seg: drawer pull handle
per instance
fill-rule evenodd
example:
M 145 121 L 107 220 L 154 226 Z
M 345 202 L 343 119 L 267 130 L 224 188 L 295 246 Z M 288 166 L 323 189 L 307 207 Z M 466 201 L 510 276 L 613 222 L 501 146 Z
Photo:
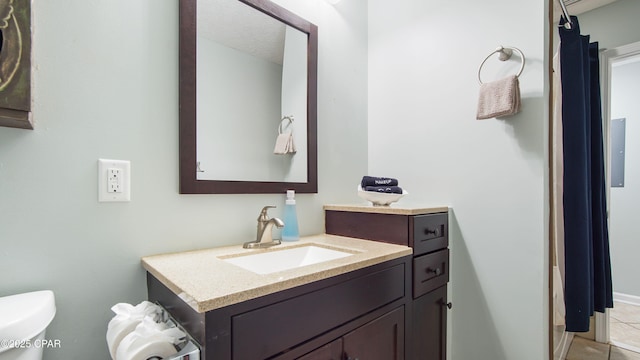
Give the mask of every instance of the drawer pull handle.
M 439 236 L 439 232 L 438 228 L 430 229 L 431 228 L 426 228 L 424 232 L 425 232 L 426 235 L 431 235 L 431 234 L 435 236 Z
M 427 273 L 433 273 L 437 276 L 441 275 L 442 271 L 439 267 L 434 269 L 430 267 L 429 266 L 426 270 Z

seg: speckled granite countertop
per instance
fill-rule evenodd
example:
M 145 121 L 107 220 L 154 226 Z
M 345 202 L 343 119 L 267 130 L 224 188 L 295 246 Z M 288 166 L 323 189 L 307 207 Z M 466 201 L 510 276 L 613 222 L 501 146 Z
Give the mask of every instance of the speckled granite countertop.
M 302 238 L 298 241 L 285 243 L 266 249 L 243 249 L 241 245 L 143 257 L 142 264 L 145 269 L 185 301 L 195 310 L 201 313 L 327 278 L 412 254 L 412 249 L 404 246 L 338 236 L 321 234 Z M 221 260 L 236 255 L 280 250 L 291 247 L 303 246 L 307 244 L 313 244 L 323 247 L 350 252 L 355 255 L 288 270 L 262 275 L 257 274 Z
M 324 210 L 352 212 L 361 212 L 385 214 L 406 215 L 417 215 L 447 212 L 449 208 L 440 206 L 438 207 L 430 207 L 392 204 L 389 206 L 375 206 L 363 204 L 359 204 L 357 205 L 324 205 Z

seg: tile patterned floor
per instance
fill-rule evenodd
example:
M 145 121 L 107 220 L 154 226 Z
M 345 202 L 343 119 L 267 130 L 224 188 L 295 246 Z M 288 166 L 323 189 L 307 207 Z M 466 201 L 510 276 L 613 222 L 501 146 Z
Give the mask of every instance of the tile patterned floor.
M 640 307 L 627 304 L 615 301 L 614 308 L 610 312 L 610 338 L 613 345 L 598 343 L 581 337 L 575 336 L 570 347 L 566 360 L 640 360 Z
M 607 344 L 598 343 L 590 340 L 575 336 L 572 342 L 571 346 L 567 355 L 566 360 L 640 360 L 640 353 L 636 353 L 622 348 Z
M 632 349 L 640 351 L 640 306 L 636 306 L 625 303 L 614 301 L 614 308 L 610 310 L 610 338 L 612 343 L 617 344 L 623 344 Z

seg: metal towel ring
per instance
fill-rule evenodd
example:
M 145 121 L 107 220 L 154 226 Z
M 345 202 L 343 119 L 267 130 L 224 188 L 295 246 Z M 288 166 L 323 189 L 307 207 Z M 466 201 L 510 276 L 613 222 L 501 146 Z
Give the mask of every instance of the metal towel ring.
M 517 78 L 522 74 L 525 64 L 525 58 L 523 53 L 518 48 L 512 47 L 506 47 L 500 46 L 487 56 L 483 61 L 480 66 L 478 70 L 478 79 L 480 84 L 483 84 L 481 77 L 481 71 L 483 66 L 488 59 L 495 53 L 499 53 L 499 60 L 504 61 L 509 60 L 515 50 L 519 54 L 522 61 L 521 67 L 516 75 Z
M 294 117 L 295 116 L 292 115 L 288 116 L 284 116 L 280 122 L 278 130 L 279 134 L 282 134 L 283 127 L 282 126 L 284 121 L 287 120 L 289 121 L 288 125 L 291 126 L 293 125 Z

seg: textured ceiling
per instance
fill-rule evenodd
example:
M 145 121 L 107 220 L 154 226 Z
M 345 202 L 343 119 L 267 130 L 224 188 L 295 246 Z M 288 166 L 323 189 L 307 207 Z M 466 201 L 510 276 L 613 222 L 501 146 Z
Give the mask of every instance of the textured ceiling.
M 269 16 L 237 0 L 198 0 L 197 9 L 197 25 L 198 35 L 220 43 L 232 48 L 263 58 L 275 63 L 282 64 L 282 58 L 284 47 L 285 25 Z M 617 0 L 564 0 L 570 15 L 577 15 L 611 3 Z M 554 18 L 557 23 L 562 12 L 558 0 L 553 0 L 554 12 Z
M 585 12 L 592 10 L 616 1 L 617 0 L 564 0 L 564 2 L 570 15 L 578 15 Z M 562 12 L 561 8 L 558 2 L 559 0 L 553 0 L 554 10 L 554 18 L 556 22 L 558 21 L 560 16 Z
M 237 0 L 198 0 L 197 7 L 197 26 L 198 36 L 202 36 L 227 46 L 281 65 L 284 48 L 285 24 Z

